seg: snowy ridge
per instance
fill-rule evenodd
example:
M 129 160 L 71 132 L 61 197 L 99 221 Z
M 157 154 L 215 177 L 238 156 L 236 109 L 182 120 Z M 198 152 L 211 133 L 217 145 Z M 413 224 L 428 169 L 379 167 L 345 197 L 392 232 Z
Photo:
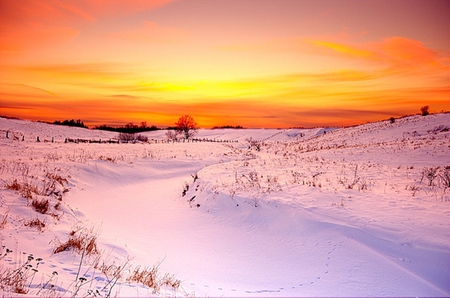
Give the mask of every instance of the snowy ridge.
M 449 296 L 450 290 L 448 283 L 450 254 L 450 191 L 445 183 L 446 166 L 450 166 L 450 113 L 425 116 L 415 116 L 340 129 L 281 130 L 219 129 L 199 131 L 198 138 L 236 140 L 240 143 L 112 144 L 64 144 L 64 138 L 115 138 L 114 133 L 0 118 L 0 278 L 0 293 L 4 296 L 29 296 L 107 296 L 130 297 L 167 296 L 254 297 L 281 296 Z M 85 255 L 71 246 L 55 254 L 54 251 L 74 235 L 95 235 L 99 254 Z M 157 269 L 156 283 L 151 286 L 138 281 L 133 273 L 156 265 Z M 21 288 L 7 283 L 20 272 L 24 279 Z M 248 148 L 248 138 L 262 142 L 259 152 Z M 144 133 L 151 139 L 164 139 L 164 130 Z M 37 137 L 55 142 L 35 142 Z M 37 204 L 47 200 L 48 207 Z M 45 226 L 39 226 L 31 222 L 42 222 Z

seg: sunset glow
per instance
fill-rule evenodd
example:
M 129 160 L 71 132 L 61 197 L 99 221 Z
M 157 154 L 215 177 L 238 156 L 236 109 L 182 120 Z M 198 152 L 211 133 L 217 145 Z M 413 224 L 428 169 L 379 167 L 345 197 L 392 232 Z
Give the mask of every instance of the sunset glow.
M 161 126 L 173 125 L 178 116 L 191 114 L 201 127 L 240 125 L 250 128 L 264 127 L 271 128 L 350 125 L 418 113 L 421 106 L 428 105 L 431 112 L 450 111 L 450 1 L 398 0 L 394 1 L 270 0 L 155 0 L 109 1 L 30 0 L 14 1 L 0 0 L 0 115 L 47 121 L 70 119 L 81 119 L 89 126 L 104 124 L 121 125 L 130 122 Z

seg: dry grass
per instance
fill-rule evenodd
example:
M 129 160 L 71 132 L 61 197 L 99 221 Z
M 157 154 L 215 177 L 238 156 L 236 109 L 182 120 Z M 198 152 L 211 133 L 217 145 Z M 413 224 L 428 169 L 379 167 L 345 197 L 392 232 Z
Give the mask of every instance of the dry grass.
M 32 204 L 31 204 L 34 210 L 42 214 L 46 214 L 48 211 L 50 206 L 49 201 L 48 199 L 41 199 L 35 198 L 32 200 Z
M 39 265 L 43 260 L 41 257 L 36 259 L 30 254 L 28 257 L 27 261 L 17 268 L 10 268 L 4 269 L 0 267 L 0 289 L 8 293 L 25 294 L 29 293 L 30 286 L 32 283 L 34 278 L 39 271 L 38 269 Z M 5 255 L 12 253 L 12 250 L 6 249 Z M 2 246 L 2 251 L 4 248 Z M 3 256 L 3 250 L 2 253 Z
M 94 232 L 92 228 L 88 229 L 83 227 L 79 228 L 74 229 L 70 232 L 70 236 L 68 240 L 63 243 L 59 243 L 59 245 L 54 249 L 53 253 L 56 254 L 65 251 L 71 250 L 77 253 L 82 253 L 87 256 L 100 254 L 97 246 L 97 242 L 98 234 Z
M 38 196 L 39 192 L 37 186 L 32 184 L 27 181 L 22 182 L 24 183 L 19 183 L 16 178 L 11 182 L 6 184 L 5 187 L 7 189 L 13 190 L 18 192 L 25 198 L 29 200 L 33 200 L 33 194 Z
M 46 225 L 45 223 L 38 218 L 34 218 L 36 219 L 31 219 L 27 221 L 24 222 L 24 226 L 31 227 L 31 228 L 35 228 L 41 232 L 43 231 Z
M 0 221 L 0 229 L 4 229 L 5 228 L 7 224 L 7 220 L 10 210 L 11 209 L 8 209 L 5 214 L 4 214 L 2 219 Z
M 0 289 L 6 292 L 10 292 L 18 294 L 27 294 L 28 290 L 27 283 L 28 279 L 25 275 L 22 268 L 16 270 L 10 269 L 6 269 L 2 270 L 0 267 Z
M 146 267 L 142 268 L 139 266 L 134 269 L 131 274 L 127 279 L 127 282 L 134 282 L 142 284 L 150 288 L 154 289 L 154 292 L 159 292 L 162 287 L 168 287 L 177 290 L 179 289 L 181 282 L 178 278 L 177 280 L 174 275 L 170 274 L 166 274 L 160 278 L 159 267 L 160 263 L 151 267 Z
M 51 180 L 57 182 L 61 185 L 64 186 L 66 184 L 68 184 L 68 180 L 60 175 L 55 173 L 47 172 L 45 176 Z

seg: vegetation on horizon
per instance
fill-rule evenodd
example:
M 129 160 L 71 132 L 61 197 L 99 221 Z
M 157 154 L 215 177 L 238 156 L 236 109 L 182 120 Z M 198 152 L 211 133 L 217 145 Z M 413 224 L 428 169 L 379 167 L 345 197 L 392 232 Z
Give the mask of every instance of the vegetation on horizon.
M 140 125 L 136 125 L 131 122 L 123 126 L 119 127 L 113 127 L 105 125 L 102 125 L 94 127 L 94 129 L 101 130 L 117 132 L 131 134 L 148 131 L 152 131 L 159 130 L 161 129 L 153 125 L 152 126 L 148 126 L 146 122 L 141 122 L 141 124 Z
M 59 121 L 55 121 L 51 124 L 60 125 L 71 126 L 75 127 L 88 128 L 81 120 L 81 119 L 76 120 L 72 119 L 70 120 Z
M 244 127 L 239 125 L 235 126 L 230 125 L 227 125 L 223 126 L 215 126 L 211 129 L 243 129 Z

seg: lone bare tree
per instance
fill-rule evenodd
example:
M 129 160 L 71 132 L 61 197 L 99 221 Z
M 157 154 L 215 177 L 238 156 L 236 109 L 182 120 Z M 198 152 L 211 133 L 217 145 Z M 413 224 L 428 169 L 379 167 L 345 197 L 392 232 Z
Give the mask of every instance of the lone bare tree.
M 183 115 L 185 116 L 181 116 L 175 124 L 176 126 L 176 131 L 181 134 L 184 134 L 185 138 L 188 139 L 196 134 L 198 129 L 198 126 L 194 119 L 189 115 Z

